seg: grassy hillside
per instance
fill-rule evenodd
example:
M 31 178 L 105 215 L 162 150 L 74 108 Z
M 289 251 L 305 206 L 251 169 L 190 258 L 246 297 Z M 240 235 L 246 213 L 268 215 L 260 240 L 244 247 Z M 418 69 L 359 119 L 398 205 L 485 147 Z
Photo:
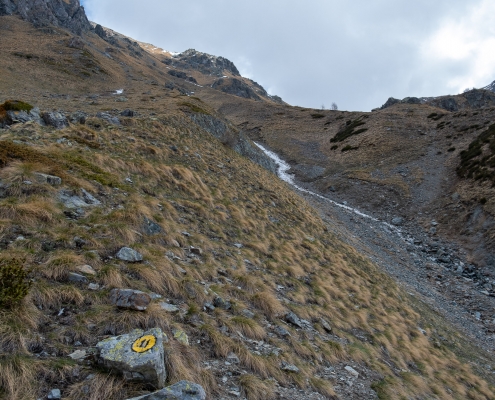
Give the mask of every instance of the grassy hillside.
M 214 398 L 223 392 L 219 379 L 202 362 L 236 354 L 245 373 L 236 379 L 249 398 L 260 398 L 259 387 L 264 388 L 264 398 L 272 398 L 276 382 L 282 386 L 311 387 L 330 398 L 334 393 L 332 380 L 322 380 L 323 368 L 352 360 L 381 374 L 373 386 L 381 398 L 430 398 L 485 399 L 493 396 L 493 389 L 459 352 L 467 346 L 459 335 L 411 306 L 412 299 L 361 255 L 332 236 L 308 205 L 269 173 L 233 152 L 195 125 L 180 111 L 154 118 L 125 119 L 122 128 L 104 123 L 55 130 L 30 124 L 20 125 L 0 133 L 0 179 L 7 188 L 0 201 L 1 266 L 18 260 L 33 281 L 25 300 L 0 312 L 0 380 L 3 399 L 37 398 L 61 381 L 66 398 L 127 398 L 145 388 L 127 383 L 96 368 L 88 361 L 78 364 L 66 356 L 78 348 L 90 348 L 107 335 L 118 335 L 137 327 L 160 327 L 172 338 L 172 329 L 181 328 L 189 337 L 190 347 L 171 339 L 167 346 L 169 382 L 188 379 L 202 384 Z M 181 311 L 173 315 L 162 310 L 156 302 L 144 312 L 118 311 L 107 299 L 111 288 L 130 288 L 157 293 L 180 307 Z M 59 203 L 57 193 L 62 189 L 78 190 L 82 187 L 102 202 L 76 218 Z M 99 291 L 68 281 L 68 274 L 84 263 L 92 266 L 98 274 L 90 280 L 100 285 Z M 145 255 L 143 263 L 131 264 L 116 260 L 115 254 L 121 246 L 130 246 Z M 282 317 L 290 310 L 314 325 L 316 333 L 286 325 Z M 232 303 L 230 310 L 204 311 L 203 305 L 218 295 Z M 254 350 L 250 340 L 262 340 L 280 351 L 277 355 L 261 355 Z M 37 171 L 62 177 L 62 187 L 36 182 Z M 151 237 L 142 232 L 145 217 L 158 223 L 164 231 Z M 281 371 L 282 361 L 299 367 L 299 374 Z M 284 339 L 273 333 L 276 326 L 282 326 L 292 334 Z M 332 334 L 325 331 L 320 318 L 326 319 L 332 326 Z M 245 309 L 255 314 L 251 319 L 242 314 Z M 192 253 L 191 246 L 202 250 Z

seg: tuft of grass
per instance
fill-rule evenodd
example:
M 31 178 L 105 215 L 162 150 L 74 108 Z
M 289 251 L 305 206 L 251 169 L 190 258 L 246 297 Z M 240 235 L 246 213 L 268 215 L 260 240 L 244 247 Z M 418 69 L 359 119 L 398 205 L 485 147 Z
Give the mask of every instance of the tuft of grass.
M 239 379 L 239 383 L 242 389 L 243 395 L 249 400 L 271 400 L 277 398 L 274 390 L 274 382 L 265 380 L 262 380 L 255 376 L 250 374 L 243 374 Z
M 183 106 L 188 108 L 192 111 L 198 113 L 207 115 L 211 115 L 209 112 L 202 108 L 192 103 L 188 102 L 182 102 L 178 104 L 181 106 Z

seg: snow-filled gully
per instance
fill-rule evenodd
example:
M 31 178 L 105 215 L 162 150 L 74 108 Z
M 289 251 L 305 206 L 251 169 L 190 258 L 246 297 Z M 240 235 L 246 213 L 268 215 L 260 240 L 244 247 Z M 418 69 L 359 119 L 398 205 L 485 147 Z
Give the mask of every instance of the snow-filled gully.
M 398 234 L 402 237 L 400 229 L 386 222 L 380 220 L 362 212 L 352 207 L 337 202 L 321 195 L 308 190 L 296 184 L 294 180 L 294 175 L 288 173 L 291 167 L 288 163 L 283 160 L 275 153 L 267 149 L 262 145 L 256 142 L 254 142 L 256 146 L 260 148 L 263 152 L 275 162 L 278 167 L 277 172 L 279 178 L 288 183 L 296 189 L 300 191 L 311 195 L 328 202 L 364 218 L 366 218 L 376 222 L 380 222 L 387 227 Z

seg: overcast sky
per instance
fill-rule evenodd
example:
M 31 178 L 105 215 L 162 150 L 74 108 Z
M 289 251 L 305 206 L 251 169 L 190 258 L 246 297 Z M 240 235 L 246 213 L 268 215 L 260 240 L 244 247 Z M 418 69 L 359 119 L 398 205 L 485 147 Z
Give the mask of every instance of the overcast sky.
M 495 0 L 279 0 L 82 0 L 89 19 L 138 40 L 151 43 L 170 51 L 180 52 L 189 48 L 227 58 L 234 62 L 242 74 L 260 83 L 269 93 L 278 95 L 291 105 L 319 108 L 323 105 L 328 109 L 333 101 L 343 110 L 368 110 L 382 105 L 391 96 L 398 98 L 410 96 L 434 96 L 459 93 L 469 87 L 482 87 L 495 80 Z

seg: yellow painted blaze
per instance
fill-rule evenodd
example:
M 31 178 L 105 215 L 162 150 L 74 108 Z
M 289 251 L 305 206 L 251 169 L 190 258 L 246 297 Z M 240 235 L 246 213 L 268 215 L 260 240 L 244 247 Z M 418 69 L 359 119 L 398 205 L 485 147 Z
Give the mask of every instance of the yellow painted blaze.
M 146 335 L 139 338 L 134 342 L 132 346 L 132 350 L 136 352 L 141 353 L 145 352 L 151 349 L 155 345 L 156 341 L 156 337 L 152 335 Z

